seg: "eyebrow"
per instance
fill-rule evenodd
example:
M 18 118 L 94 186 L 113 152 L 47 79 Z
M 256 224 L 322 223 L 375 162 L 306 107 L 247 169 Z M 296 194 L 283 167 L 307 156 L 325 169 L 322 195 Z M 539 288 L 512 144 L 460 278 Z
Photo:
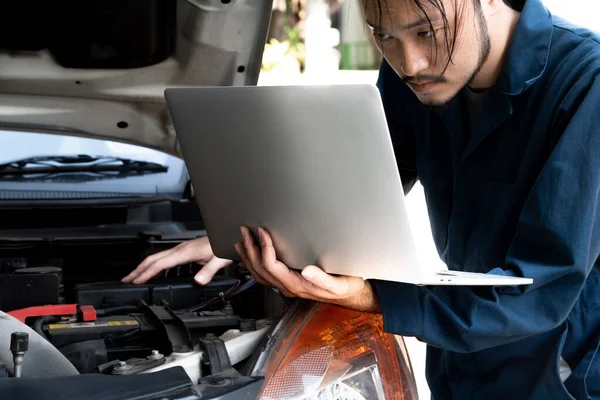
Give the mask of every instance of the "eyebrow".
M 416 27 L 424 25 L 429 25 L 429 21 L 424 18 L 420 18 L 422 19 L 416 20 L 406 25 L 404 25 L 399 28 L 402 30 L 409 30 Z M 382 31 L 386 29 L 373 23 L 367 20 L 366 19 L 366 24 L 372 29 L 376 30 L 380 30 Z M 431 22 L 432 24 L 439 21 L 441 19 L 439 18 L 435 19 L 432 19 Z

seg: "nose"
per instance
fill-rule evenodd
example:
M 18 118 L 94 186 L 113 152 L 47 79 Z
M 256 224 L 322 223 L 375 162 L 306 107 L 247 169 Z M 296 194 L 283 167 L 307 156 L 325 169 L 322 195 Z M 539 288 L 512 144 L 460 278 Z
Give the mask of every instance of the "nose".
M 429 67 L 429 62 L 422 49 L 418 45 L 414 45 L 409 43 L 404 43 L 402 47 L 401 65 L 401 69 L 405 76 L 412 77 L 410 76 L 415 76 L 424 71 Z

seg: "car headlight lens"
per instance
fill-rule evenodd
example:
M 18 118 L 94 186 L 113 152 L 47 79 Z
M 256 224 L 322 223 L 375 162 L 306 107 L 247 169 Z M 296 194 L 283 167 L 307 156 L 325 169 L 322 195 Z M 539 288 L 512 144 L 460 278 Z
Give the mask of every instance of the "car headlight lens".
M 383 332 L 383 320 L 380 314 L 363 313 L 328 304 L 303 301 L 297 301 L 287 311 L 271 333 L 250 375 L 264 377 L 265 381 L 259 397 L 266 400 L 293 399 L 374 399 L 401 399 L 410 400 L 419 398 L 403 338 Z

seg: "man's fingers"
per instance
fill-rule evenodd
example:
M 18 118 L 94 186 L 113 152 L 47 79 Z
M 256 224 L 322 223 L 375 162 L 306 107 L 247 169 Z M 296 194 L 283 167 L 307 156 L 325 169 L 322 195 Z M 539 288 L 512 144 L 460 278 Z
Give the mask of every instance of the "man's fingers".
M 298 272 L 290 269 L 284 264 L 277 260 L 276 252 L 273 245 L 272 240 L 269 234 L 266 230 L 259 228 L 259 232 L 260 236 L 263 264 L 267 274 L 273 277 L 279 284 L 278 288 L 282 289 L 295 296 L 305 293 L 306 282 L 302 278 Z
M 329 293 L 332 297 L 344 295 L 348 292 L 348 284 L 346 280 L 338 278 L 328 274 L 316 266 L 307 266 L 302 271 L 302 276 L 313 286 Z
M 254 277 L 259 283 L 279 289 L 282 294 L 287 297 L 297 297 L 264 268 L 264 261 L 262 257 L 262 251 L 256 244 L 249 230 L 245 227 L 241 228 L 243 239 L 243 250 L 247 260 L 245 263 L 247 268 Z
M 261 251 L 256 245 L 248 228 L 242 227 L 241 229 L 243 240 L 244 253 L 246 256 L 245 264 L 255 278 L 259 278 L 269 286 L 280 288 L 280 286 L 276 280 L 264 271 Z
M 197 283 L 201 285 L 205 285 L 209 283 L 217 272 L 231 263 L 231 261 L 224 259 L 214 257 L 195 275 L 194 279 Z
M 266 265 L 266 263 L 272 264 L 277 262 L 276 252 L 273 245 L 272 239 L 267 231 L 263 228 L 259 228 L 259 236 L 262 252 L 263 261 Z
M 255 269 L 258 265 L 262 264 L 262 258 L 261 254 L 256 245 L 250 231 L 247 228 L 243 227 L 241 229 L 242 234 L 243 244 L 247 258 L 250 263 Z
M 256 248 L 256 250 L 260 252 L 261 264 L 255 268 L 260 268 L 260 274 L 271 282 L 271 285 L 279 289 L 284 296 L 289 297 L 297 297 L 293 289 L 289 285 L 289 284 L 283 281 L 276 275 L 272 273 L 272 268 L 278 268 L 290 272 L 289 268 L 277 260 L 276 253 L 269 235 L 264 229 L 259 228 L 259 237 L 261 248 Z M 267 245 L 270 244 L 269 253 L 265 252 L 265 245 Z M 277 266 L 273 267 L 273 263 L 277 264 Z M 268 235 L 268 239 L 264 238 Z M 266 254 L 267 258 L 264 258 Z
M 254 270 L 245 250 L 244 246 L 241 242 L 234 245 L 236 250 L 240 256 L 245 267 L 251 274 L 258 283 L 264 285 L 269 286 L 273 286 L 265 280 L 258 274 Z
M 133 280 L 134 284 L 144 283 L 148 280 L 162 271 L 173 267 L 195 261 L 193 259 L 194 249 L 189 246 L 184 246 L 169 254 L 155 261 L 144 270 L 138 277 Z
M 345 279 L 341 279 L 330 275 L 315 266 L 311 266 L 305 267 L 301 274 L 296 271 L 289 268 L 277 259 L 271 236 L 266 230 L 259 228 L 264 267 L 288 292 L 292 292 L 294 295 L 309 299 L 334 299 L 347 293 L 348 291 L 348 283 Z
M 234 246 L 239 255 L 242 260 L 241 264 L 242 264 L 247 268 L 250 263 L 250 261 L 245 251 L 244 245 L 240 242 L 239 242 L 234 245 Z
M 161 252 L 156 253 L 145 258 L 132 272 L 122 279 L 122 283 L 131 283 L 142 273 L 154 263 L 158 260 L 167 256 L 177 251 L 177 246 L 172 248 Z

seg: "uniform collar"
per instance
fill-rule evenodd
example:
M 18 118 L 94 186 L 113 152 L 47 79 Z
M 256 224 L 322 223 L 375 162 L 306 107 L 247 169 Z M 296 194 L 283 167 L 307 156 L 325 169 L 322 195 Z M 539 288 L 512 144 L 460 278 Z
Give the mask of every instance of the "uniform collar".
M 553 28 L 552 16 L 540 0 L 527 0 L 523 8 L 510 44 L 504 68 L 498 82 L 498 87 L 502 93 L 513 96 L 521 94 L 538 80 L 542 75 L 546 67 L 551 43 Z

